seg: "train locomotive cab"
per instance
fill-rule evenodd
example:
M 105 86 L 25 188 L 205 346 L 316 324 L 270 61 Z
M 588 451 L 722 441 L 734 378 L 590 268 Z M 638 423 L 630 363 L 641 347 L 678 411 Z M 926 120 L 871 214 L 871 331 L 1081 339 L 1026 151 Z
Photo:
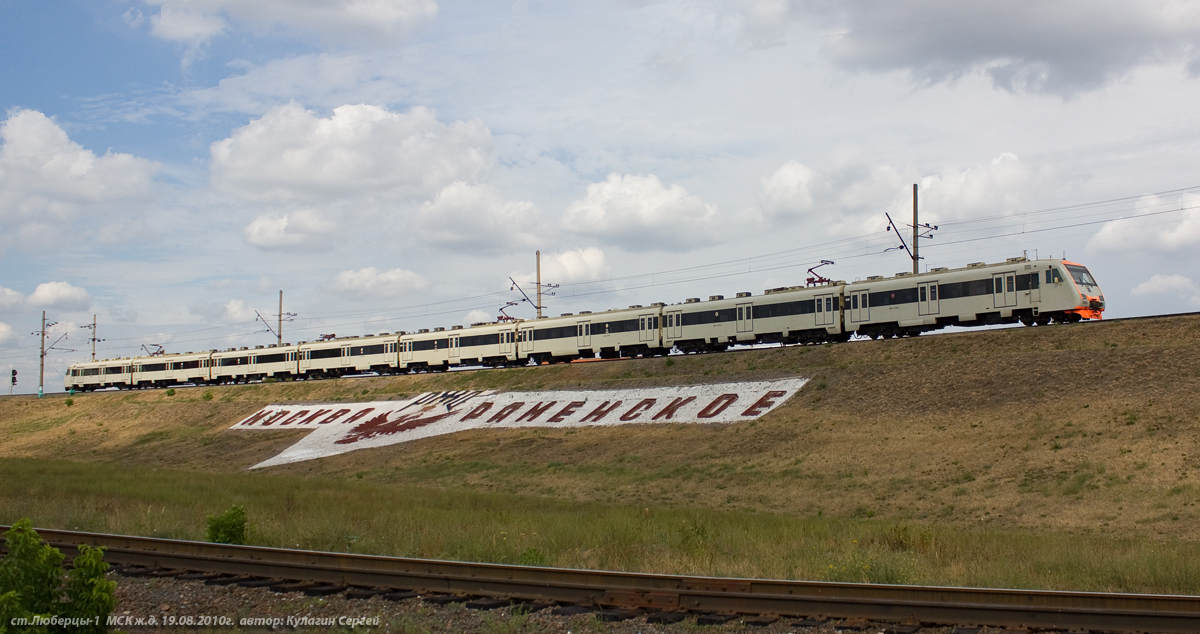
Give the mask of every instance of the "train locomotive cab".
M 1103 294 L 1098 284 L 1090 272 L 1084 265 L 1063 260 L 1062 265 L 1066 271 L 1067 275 L 1074 284 L 1078 293 L 1079 299 L 1077 307 L 1065 310 L 1065 312 L 1081 319 L 1102 319 L 1102 313 L 1105 307 L 1105 302 Z

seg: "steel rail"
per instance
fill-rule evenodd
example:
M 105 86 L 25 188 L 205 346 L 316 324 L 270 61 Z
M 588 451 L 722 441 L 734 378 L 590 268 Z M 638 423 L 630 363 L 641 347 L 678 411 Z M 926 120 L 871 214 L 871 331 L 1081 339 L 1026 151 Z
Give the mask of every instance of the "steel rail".
M 480 563 L 445 561 L 233 545 L 46 529 L 37 529 L 44 540 L 70 554 L 81 544 L 106 547 L 105 559 L 114 564 L 315 582 L 345 586 L 386 588 L 466 595 L 491 595 L 604 606 L 713 613 L 762 614 L 848 618 L 931 624 L 970 624 L 1009 627 L 1174 632 L 1200 632 L 1200 597 L 1190 596 L 913 586 L 706 577 L 534 567 Z

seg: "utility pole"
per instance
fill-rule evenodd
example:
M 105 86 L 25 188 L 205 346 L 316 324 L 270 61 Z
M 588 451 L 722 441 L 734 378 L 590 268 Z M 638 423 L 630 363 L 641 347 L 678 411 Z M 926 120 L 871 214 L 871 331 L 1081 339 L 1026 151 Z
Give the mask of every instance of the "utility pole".
M 885 213 L 888 223 L 887 231 L 894 231 L 898 240 L 901 242 L 901 246 L 888 248 L 884 252 L 894 250 L 905 250 L 913 261 L 913 274 L 919 274 L 919 260 L 920 260 L 918 243 L 920 238 L 932 239 L 932 232 L 938 229 L 937 225 L 919 224 L 918 211 L 918 184 L 913 184 L 913 201 L 912 244 L 911 249 L 905 241 L 898 227 L 889 214 Z
M 44 310 L 42 314 L 40 334 L 40 361 L 39 382 L 38 399 L 42 398 L 44 393 L 44 371 L 45 349 L 46 321 L 46 313 Z
M 92 346 L 91 355 L 93 363 L 96 359 L 96 343 L 105 340 L 97 338 L 97 319 L 94 313 L 93 320 L 93 324 L 80 326 L 81 329 L 90 329 L 92 332 L 90 339 Z
M 918 185 L 913 183 L 913 220 L 912 224 L 913 230 L 913 274 L 919 274 L 919 242 L 918 203 Z
M 537 285 L 537 307 L 536 305 L 538 319 L 542 319 L 542 288 L 540 264 L 540 250 L 536 252 Z
M 290 321 L 297 316 L 295 313 L 284 313 L 282 309 L 283 303 L 283 291 L 279 290 L 279 312 L 277 316 L 277 328 L 272 328 L 269 322 L 260 312 L 256 310 L 256 321 L 262 321 L 269 332 L 276 335 L 277 339 L 277 345 L 282 347 L 282 323 L 285 321 Z

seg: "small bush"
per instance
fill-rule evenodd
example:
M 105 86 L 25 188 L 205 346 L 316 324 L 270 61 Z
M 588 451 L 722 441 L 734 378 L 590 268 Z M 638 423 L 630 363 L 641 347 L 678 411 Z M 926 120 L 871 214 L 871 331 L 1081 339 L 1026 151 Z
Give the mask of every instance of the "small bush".
M 68 407 L 72 406 L 74 402 L 72 398 L 67 398 L 65 401 L 65 405 Z
M 211 401 L 213 397 L 212 392 L 210 391 L 206 391 L 202 394 L 201 399 L 207 401 Z
M 221 515 L 211 515 L 207 517 L 207 524 L 206 537 L 209 542 L 218 543 L 244 545 L 246 541 L 246 525 L 247 521 L 244 507 L 235 505 Z
M 166 392 L 166 396 L 171 397 L 169 396 L 174 396 L 176 392 L 174 388 L 169 388 Z
M 85 634 L 107 632 L 107 617 L 115 606 L 116 582 L 104 579 L 109 565 L 103 561 L 103 549 L 80 545 L 80 555 L 73 560 L 74 567 L 67 576 L 64 588 L 63 554 L 55 548 L 41 542 L 41 537 L 33 530 L 31 519 L 21 519 L 4 535 L 8 553 L 0 563 L 0 632 L 8 625 L 14 625 L 13 631 L 40 632 L 67 631 L 63 629 L 33 626 L 17 626 L 14 619 L 56 616 L 75 624 L 68 630 Z

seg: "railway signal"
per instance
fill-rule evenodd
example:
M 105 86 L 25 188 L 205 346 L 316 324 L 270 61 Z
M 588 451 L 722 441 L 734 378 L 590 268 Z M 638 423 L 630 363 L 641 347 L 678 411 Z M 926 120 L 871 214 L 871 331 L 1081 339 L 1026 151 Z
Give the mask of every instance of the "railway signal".
M 18 372 L 14 367 L 11 371 L 10 394 L 11 397 L 13 390 L 13 386 L 15 386 L 17 382 L 17 378 Z

